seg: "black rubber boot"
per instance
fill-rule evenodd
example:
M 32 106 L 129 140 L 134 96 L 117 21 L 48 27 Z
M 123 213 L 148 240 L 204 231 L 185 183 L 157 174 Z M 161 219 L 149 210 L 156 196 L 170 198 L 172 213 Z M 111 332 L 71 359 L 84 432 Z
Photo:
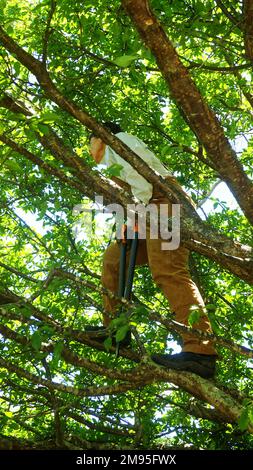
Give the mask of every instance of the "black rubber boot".
M 200 354 L 189 352 L 180 352 L 182 353 L 172 355 L 166 354 L 154 354 L 150 357 L 153 361 L 169 369 L 172 369 L 192 372 L 204 378 L 212 378 L 215 373 L 216 355 L 210 355 Z

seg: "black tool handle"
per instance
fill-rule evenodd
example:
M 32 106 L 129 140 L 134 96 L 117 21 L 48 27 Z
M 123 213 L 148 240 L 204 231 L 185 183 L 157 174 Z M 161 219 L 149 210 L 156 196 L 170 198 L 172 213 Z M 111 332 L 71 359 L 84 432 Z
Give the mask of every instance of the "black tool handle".
M 118 293 L 119 297 L 123 297 L 125 289 L 125 280 L 126 260 L 127 245 L 126 232 L 126 226 L 127 225 L 123 224 L 122 229 L 122 235 L 120 247 L 120 252 L 119 273 L 119 280 Z
M 124 294 L 124 298 L 128 300 L 130 299 L 132 289 L 136 260 L 138 244 L 138 226 L 136 223 L 134 230 L 134 238 L 132 241 L 130 255 L 129 263 L 127 280 L 125 289 Z

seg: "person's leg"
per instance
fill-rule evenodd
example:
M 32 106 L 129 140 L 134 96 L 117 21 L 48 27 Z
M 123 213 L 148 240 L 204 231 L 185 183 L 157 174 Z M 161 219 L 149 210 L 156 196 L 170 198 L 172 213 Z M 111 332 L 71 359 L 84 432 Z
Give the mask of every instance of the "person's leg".
M 118 291 L 119 277 L 120 249 L 120 244 L 116 240 L 107 248 L 104 254 L 103 260 L 102 275 L 101 279 L 102 285 L 110 291 L 117 295 Z M 109 295 L 105 294 L 103 296 L 103 304 L 105 312 L 103 320 L 104 326 L 108 326 L 111 320 L 115 315 L 119 304 L 117 300 Z M 143 265 L 147 263 L 147 259 L 146 240 L 140 239 L 138 243 L 137 255 L 136 260 L 136 265 Z M 130 251 L 128 248 L 126 258 L 126 274 L 128 269 L 129 261 L 129 257 Z
M 188 266 L 188 257 L 189 253 L 187 249 L 182 246 L 175 250 L 162 250 L 161 245 L 163 241 L 161 238 L 155 239 L 151 239 L 147 230 L 147 245 L 148 259 L 153 278 L 156 283 L 162 290 L 169 302 L 172 310 L 175 314 L 176 321 L 188 326 L 188 319 L 191 307 L 195 304 L 203 313 L 198 323 L 194 323 L 194 328 L 207 332 L 211 331 L 210 324 L 208 318 L 204 313 L 204 302 L 197 287 L 190 277 Z M 204 340 L 190 334 L 182 334 L 183 342 L 183 352 L 190 352 L 209 355 L 217 355 L 212 342 L 209 340 Z M 163 199 L 162 204 L 166 203 Z

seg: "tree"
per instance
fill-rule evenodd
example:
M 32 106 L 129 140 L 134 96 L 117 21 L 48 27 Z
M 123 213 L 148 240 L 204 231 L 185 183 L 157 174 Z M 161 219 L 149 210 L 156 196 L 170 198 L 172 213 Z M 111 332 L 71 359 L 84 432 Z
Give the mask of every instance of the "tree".
M 1 279 L 0 300 L 2 432 L 0 442 L 2 448 L 34 448 L 109 449 L 173 447 L 215 449 L 243 449 L 252 446 L 253 410 L 250 384 L 252 352 L 252 299 L 253 267 L 252 247 L 253 197 L 252 170 L 252 96 L 250 86 L 252 75 L 252 2 L 248 0 L 236 5 L 216 0 L 166 1 L 125 0 L 112 3 L 102 0 L 78 4 L 64 0 L 39 1 L 1 0 L 0 56 L 1 162 Z M 95 194 L 103 195 L 105 203 L 118 202 L 125 206 L 132 201 L 131 194 L 112 183 L 108 176 L 95 169 L 88 152 L 88 134 L 94 130 L 123 157 L 173 201 L 182 204 L 182 241 L 193 253 L 191 261 L 192 273 L 205 297 L 216 343 L 222 357 L 215 381 L 208 381 L 190 373 L 180 373 L 157 366 L 150 359 L 150 352 L 163 351 L 167 337 L 176 339 L 184 327 L 173 322 L 167 302 L 153 284 L 146 267 L 138 267 L 130 322 L 135 335 L 135 350 L 123 350 L 117 360 L 111 347 L 102 345 L 84 331 L 85 325 L 100 323 L 102 310 L 100 278 L 101 257 L 111 234 L 106 229 L 104 238 L 75 238 L 72 228 L 77 221 L 72 208 L 87 198 L 94 200 Z M 120 120 L 126 131 L 139 135 L 172 171 L 197 204 L 212 196 L 212 190 L 219 180 L 226 182 L 238 204 L 238 209 L 231 209 L 221 198 L 214 201 L 214 211 L 203 218 L 173 183 L 169 183 L 149 169 L 142 160 L 100 124 L 104 120 Z M 127 328 L 118 319 L 118 335 Z M 193 334 L 201 334 L 193 326 Z

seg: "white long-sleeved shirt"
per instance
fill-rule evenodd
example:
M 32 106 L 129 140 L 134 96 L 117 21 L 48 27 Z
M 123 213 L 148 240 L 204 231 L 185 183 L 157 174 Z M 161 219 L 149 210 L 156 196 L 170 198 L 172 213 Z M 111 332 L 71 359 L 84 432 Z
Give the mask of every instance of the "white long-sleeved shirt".
M 122 166 L 120 173 L 117 177 L 131 186 L 131 190 L 136 199 L 147 205 L 152 196 L 153 189 L 153 185 L 150 183 L 142 176 L 127 162 L 123 159 L 112 149 L 108 145 L 106 147 L 104 155 L 100 163 L 104 165 L 108 168 L 114 164 L 118 164 Z M 166 176 L 171 174 L 162 164 L 156 156 L 147 147 L 144 142 L 137 137 L 124 132 L 120 132 L 115 135 L 123 142 L 141 158 L 146 162 L 153 171 L 162 176 Z

